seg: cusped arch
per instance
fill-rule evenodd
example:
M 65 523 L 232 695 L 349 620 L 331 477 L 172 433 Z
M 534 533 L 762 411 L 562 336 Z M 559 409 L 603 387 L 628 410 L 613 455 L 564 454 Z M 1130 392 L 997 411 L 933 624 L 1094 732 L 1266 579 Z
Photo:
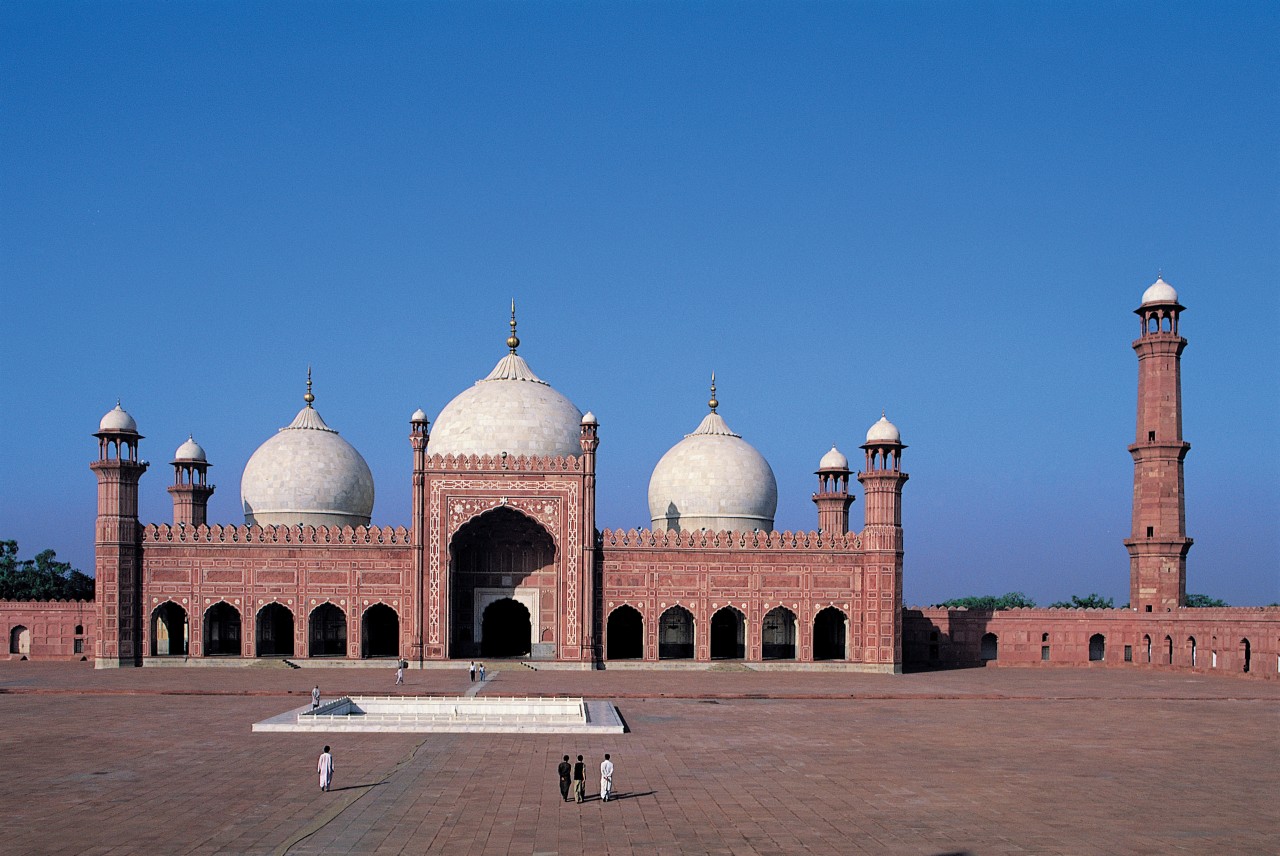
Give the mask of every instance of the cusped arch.
M 558 513 L 546 520 L 518 504 L 500 499 L 484 505 L 466 505 L 461 513 L 450 515 L 446 535 L 446 541 L 452 549 L 459 534 L 488 517 L 505 513 L 515 515 L 544 532 L 551 542 L 554 550 L 554 555 L 559 555 L 563 549 L 558 536 Z
M 347 621 L 346 611 L 339 605 L 329 599 L 315 605 L 308 613 L 308 656 L 313 658 L 326 657 L 346 657 Z
M 792 660 L 796 659 L 798 621 L 794 611 L 783 606 L 778 606 L 769 610 L 762 621 L 761 632 L 761 654 L 763 660 Z
M 695 654 L 696 631 L 692 612 L 678 604 L 665 610 L 659 619 L 658 634 L 659 659 L 692 659 Z
M 644 655 L 644 620 L 641 612 L 629 604 L 623 603 L 610 612 L 606 624 L 606 658 L 610 660 L 635 659 L 642 659 Z
M 255 654 L 259 657 L 289 657 L 295 655 L 295 617 L 291 608 L 284 603 L 274 600 L 260 605 L 255 617 Z
M 710 659 L 744 659 L 746 648 L 746 624 L 744 612 L 731 605 L 726 605 L 715 612 L 712 616 L 710 624 Z
M 150 655 L 154 657 L 177 656 L 186 656 L 189 649 L 189 623 L 187 611 L 182 605 L 171 599 L 167 599 L 155 606 L 150 615 Z
M 814 617 L 813 660 L 844 660 L 847 656 L 848 618 L 844 611 L 832 605 L 819 611 Z
M 363 658 L 400 657 L 400 628 L 398 612 L 390 605 L 382 601 L 367 605 L 361 616 L 361 652 Z
M 203 655 L 208 656 L 239 656 L 241 652 L 241 614 L 238 608 L 223 598 L 207 606 L 203 615 Z

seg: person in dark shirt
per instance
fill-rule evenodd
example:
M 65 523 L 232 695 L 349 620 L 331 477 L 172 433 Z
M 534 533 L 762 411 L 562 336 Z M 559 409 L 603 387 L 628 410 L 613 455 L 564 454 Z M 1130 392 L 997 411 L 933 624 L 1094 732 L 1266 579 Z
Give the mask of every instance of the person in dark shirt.
M 576 763 L 573 766 L 573 783 L 575 802 L 582 803 L 585 798 L 585 766 L 582 755 L 578 755 Z
M 571 767 L 569 756 L 565 755 L 558 767 L 559 785 L 563 801 L 568 801 L 571 782 L 572 765 Z

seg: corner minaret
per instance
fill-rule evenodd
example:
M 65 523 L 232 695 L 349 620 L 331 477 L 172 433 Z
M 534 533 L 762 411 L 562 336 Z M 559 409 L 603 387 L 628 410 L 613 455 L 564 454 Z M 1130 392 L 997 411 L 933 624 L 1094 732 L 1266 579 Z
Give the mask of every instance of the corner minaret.
M 848 489 L 850 472 L 848 459 L 833 445 L 830 451 L 823 456 L 815 473 L 819 479 L 819 491 L 812 495 L 813 502 L 817 505 L 819 529 L 823 534 L 842 535 L 849 531 L 849 508 L 854 500 Z
M 901 507 L 902 485 L 910 478 L 901 469 L 901 451 L 907 447 L 901 443 L 899 430 L 882 414 L 882 418 L 868 430 L 866 441 L 861 447 L 866 453 L 866 470 L 857 474 L 857 480 L 863 485 L 865 498 L 863 548 L 870 550 L 892 550 L 901 554 L 903 549 Z
M 100 442 L 100 458 L 90 464 L 98 479 L 98 496 L 95 532 L 95 604 L 98 626 L 95 647 L 95 664 L 98 669 L 142 665 L 142 609 L 141 530 L 138 520 L 138 483 L 149 464 L 138 459 L 138 445 L 141 438 L 134 419 L 118 404 L 101 419 L 99 431 L 94 434 Z
M 174 483 L 168 488 L 174 503 L 173 520 L 175 525 L 184 524 L 195 527 L 207 524 L 207 503 L 216 486 L 207 483 L 207 470 L 210 465 L 202 447 L 190 436 L 176 451 L 172 463 L 175 471 Z
M 1135 465 L 1131 537 L 1124 542 L 1131 557 L 1131 608 L 1144 612 L 1167 612 L 1185 603 L 1186 557 L 1193 540 L 1186 536 L 1183 461 L 1191 445 L 1183 441 L 1180 372 L 1180 355 L 1188 342 L 1179 335 L 1179 316 L 1185 307 L 1179 304 L 1177 292 L 1161 277 L 1145 291 L 1136 313 L 1141 321 L 1141 336 L 1131 344 L 1139 358 L 1136 440 L 1129 448 Z

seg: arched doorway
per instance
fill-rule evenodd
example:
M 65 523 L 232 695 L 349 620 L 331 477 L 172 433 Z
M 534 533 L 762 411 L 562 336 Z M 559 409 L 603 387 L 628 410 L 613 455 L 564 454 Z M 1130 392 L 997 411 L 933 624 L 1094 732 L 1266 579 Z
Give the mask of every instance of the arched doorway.
M 344 611 L 334 604 L 327 602 L 315 608 L 311 613 L 309 621 L 309 657 L 346 657 L 346 616 Z
M 29 655 L 30 649 L 31 634 L 29 629 L 22 625 L 16 625 L 11 629 L 10 634 L 9 650 L 11 655 Z
M 766 614 L 762 623 L 762 659 L 794 660 L 796 656 L 797 619 L 794 613 L 789 609 L 780 606 L 772 609 Z
M 712 617 L 710 628 L 710 658 L 715 659 L 745 659 L 745 618 L 741 612 L 733 607 L 727 606 L 718 610 Z
M 1143 643 L 1145 651 L 1146 662 L 1149 664 L 1152 663 L 1152 638 L 1148 635 L 1143 635 Z
M 257 657 L 289 657 L 294 655 L 294 615 L 288 608 L 276 601 L 265 605 L 258 612 L 256 622 L 256 638 L 255 652 Z
M 534 645 L 533 627 L 538 625 L 538 615 L 555 613 L 561 606 L 556 576 L 556 545 L 550 534 L 537 521 L 514 509 L 504 506 L 481 514 L 461 527 L 451 540 L 450 627 L 450 657 L 497 656 L 486 652 L 482 643 L 484 618 L 492 604 L 504 599 L 522 602 L 530 625 L 530 639 L 520 653 L 505 656 L 554 657 L 556 640 L 539 632 Z M 548 630 L 555 622 L 547 622 Z
M 985 662 L 988 661 L 994 661 L 998 659 L 998 638 L 996 634 L 992 633 L 986 633 L 981 637 L 980 644 L 980 659 Z
M 606 656 L 609 660 L 632 659 L 641 659 L 643 655 L 643 618 L 639 611 L 626 604 L 620 606 L 609 615 L 606 630 L 607 647 Z
M 688 610 L 680 606 L 673 606 L 665 611 L 659 620 L 659 659 L 693 659 L 695 651 L 695 640 L 693 616 Z
M 813 660 L 841 660 L 846 658 L 846 631 L 847 619 L 842 611 L 834 607 L 827 607 L 820 611 L 814 619 Z
M 399 657 L 400 653 L 399 636 L 399 620 L 396 611 L 386 604 L 378 603 L 370 606 L 363 614 L 361 626 L 362 656 L 366 658 Z
M 240 640 L 241 618 L 239 611 L 225 601 L 220 601 L 206 610 L 204 621 L 204 656 L 239 656 L 241 652 Z
M 174 601 L 166 601 L 153 611 L 151 619 L 151 656 L 161 657 L 166 656 L 185 656 L 188 652 L 188 624 L 186 610 Z
M 1105 637 L 1101 634 L 1095 634 L 1090 637 L 1089 644 L 1089 661 L 1103 661 L 1105 654 Z
M 1242 671 L 1248 673 L 1251 667 L 1251 642 L 1246 638 L 1242 638 L 1241 643 Z
M 1189 637 L 1187 641 L 1191 666 L 1194 667 L 1197 665 L 1197 645 L 1196 640 L 1193 636 Z
M 1166 656 L 1166 664 L 1171 665 L 1173 664 L 1174 650 L 1174 644 L 1171 636 L 1165 636 Z
M 484 610 L 482 624 L 482 633 L 480 642 L 481 656 L 498 658 L 526 656 L 531 650 L 531 624 L 529 610 L 525 605 L 511 598 L 503 598 L 489 604 Z

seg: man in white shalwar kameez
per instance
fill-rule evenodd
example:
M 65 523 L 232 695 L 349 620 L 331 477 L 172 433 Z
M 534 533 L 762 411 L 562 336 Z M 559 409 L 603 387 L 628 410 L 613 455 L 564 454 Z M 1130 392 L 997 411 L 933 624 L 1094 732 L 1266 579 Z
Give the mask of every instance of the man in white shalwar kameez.
M 319 757 L 317 769 L 319 776 L 319 783 L 321 791 L 330 791 L 334 769 L 334 763 L 332 754 L 327 744 Z
M 610 759 L 610 755 L 606 753 L 600 767 L 601 783 L 600 787 L 601 801 L 606 802 L 612 798 L 613 785 L 612 779 L 614 771 L 614 767 L 613 763 Z

